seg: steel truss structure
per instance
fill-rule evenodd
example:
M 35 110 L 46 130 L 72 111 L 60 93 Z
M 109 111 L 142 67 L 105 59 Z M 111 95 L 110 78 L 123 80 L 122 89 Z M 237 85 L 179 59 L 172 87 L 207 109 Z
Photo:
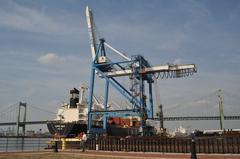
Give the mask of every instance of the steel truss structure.
M 191 75 L 197 71 L 195 64 L 181 65 L 173 65 L 151 66 L 147 60 L 141 55 L 135 55 L 130 58 L 115 49 L 105 42 L 103 38 L 99 39 L 99 43 L 97 46 L 96 42 L 93 23 L 94 23 L 91 10 L 87 6 L 86 10 L 86 14 L 90 38 L 91 44 L 91 48 L 93 60 L 91 66 L 91 75 L 89 92 L 88 105 L 88 133 L 95 133 L 97 134 L 106 132 L 107 128 L 107 119 L 110 117 L 125 117 L 132 116 L 140 118 L 140 131 L 143 135 L 146 125 L 146 119 L 153 119 L 153 100 L 152 85 L 157 76 L 161 78 L 176 78 L 183 77 Z M 107 106 L 108 102 L 109 92 L 109 84 L 114 88 L 128 100 L 132 105 L 132 109 L 112 110 L 108 110 Z M 100 111 L 93 111 L 92 107 L 93 105 L 93 98 L 94 92 L 95 78 L 96 74 L 105 81 L 104 98 L 104 110 Z M 106 49 L 107 48 L 121 56 L 124 60 L 116 62 L 109 61 L 107 54 Z M 131 88 L 126 88 L 119 82 L 117 77 L 122 77 L 124 76 L 128 76 L 131 83 Z M 101 116 L 102 122 L 101 126 L 96 127 L 93 124 L 94 119 L 95 121 L 96 116 Z

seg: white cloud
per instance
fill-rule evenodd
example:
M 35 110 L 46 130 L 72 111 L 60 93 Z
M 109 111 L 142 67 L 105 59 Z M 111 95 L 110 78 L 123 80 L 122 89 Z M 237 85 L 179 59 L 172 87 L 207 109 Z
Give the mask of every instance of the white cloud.
M 48 64 L 46 65 L 51 64 L 55 64 L 64 63 L 65 61 L 65 59 L 61 57 L 60 57 L 57 55 L 53 53 L 48 53 L 38 58 L 37 61 L 43 64 Z

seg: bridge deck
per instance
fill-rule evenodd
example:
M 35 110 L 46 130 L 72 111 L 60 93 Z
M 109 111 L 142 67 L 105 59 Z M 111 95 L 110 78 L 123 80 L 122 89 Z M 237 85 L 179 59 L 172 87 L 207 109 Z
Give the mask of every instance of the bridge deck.
M 176 121 L 193 120 L 220 120 L 220 117 L 218 116 L 189 116 L 187 117 L 164 117 L 163 120 L 166 121 Z M 47 122 L 57 122 L 54 120 L 46 120 L 42 121 L 32 121 L 20 122 L 19 125 L 25 125 L 23 124 L 27 125 L 42 124 L 47 124 Z M 240 120 L 240 116 L 224 116 L 224 120 Z M 3 122 L 5 123 L 0 123 L 0 127 L 1 126 L 16 125 L 18 123 L 16 122 Z M 155 120 L 159 120 L 158 118 L 154 118 Z
M 20 122 L 19 125 L 25 125 L 23 124 L 27 125 L 42 124 L 47 124 L 47 122 L 55 122 L 57 121 L 49 120 L 45 120 L 43 121 L 32 121 Z M 15 125 L 18 123 L 16 122 L 3 122 L 5 123 L 0 123 L 0 127 L 1 126 Z

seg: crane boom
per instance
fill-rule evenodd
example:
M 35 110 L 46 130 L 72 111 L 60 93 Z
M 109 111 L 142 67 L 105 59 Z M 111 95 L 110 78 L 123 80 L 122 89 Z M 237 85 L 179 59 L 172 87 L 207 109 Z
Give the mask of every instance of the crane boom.
M 90 40 L 91 54 L 92 52 L 92 58 L 94 61 L 96 54 L 96 35 L 94 29 L 94 22 L 92 12 L 91 10 L 87 5 L 86 10 L 86 17 L 88 29 Z
M 196 72 L 196 66 L 193 64 L 189 64 L 185 65 L 168 65 L 156 66 L 145 68 L 139 71 L 143 74 L 148 73 L 152 73 L 163 72 L 167 72 L 176 71 L 176 77 L 182 77 L 177 73 L 181 73 L 182 70 L 184 72 L 186 70 L 187 70 L 193 73 Z M 133 73 L 132 69 L 124 69 L 126 70 L 122 70 L 107 72 L 105 72 L 105 75 L 109 77 L 113 77 L 126 76 L 132 75 Z

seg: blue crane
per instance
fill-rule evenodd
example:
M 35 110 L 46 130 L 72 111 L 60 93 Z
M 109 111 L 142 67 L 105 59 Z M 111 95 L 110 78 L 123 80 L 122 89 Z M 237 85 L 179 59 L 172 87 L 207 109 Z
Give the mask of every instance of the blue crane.
M 130 58 L 126 56 L 126 55 L 115 49 L 110 45 L 101 37 L 97 43 L 94 25 L 93 14 L 90 8 L 86 6 L 86 16 L 88 28 L 90 39 L 90 44 L 92 56 L 91 74 L 88 103 L 88 133 L 93 133 L 97 134 L 101 133 L 105 133 L 107 129 L 107 119 L 110 117 L 138 117 L 140 120 L 140 132 L 144 134 L 147 119 L 153 119 L 153 98 L 152 85 L 156 80 L 156 74 L 162 78 L 178 78 L 187 76 L 191 75 L 197 71 L 195 64 L 179 65 L 172 65 L 170 64 L 158 66 L 151 66 L 149 62 L 141 55 L 135 55 Z M 107 106 L 109 94 L 109 85 L 110 85 L 123 95 L 132 105 L 132 109 L 108 110 Z M 101 79 L 105 81 L 104 98 L 104 109 L 100 111 L 93 110 L 93 99 L 95 80 L 97 74 Z M 109 59 L 107 55 L 107 49 L 119 55 L 123 60 L 114 62 Z M 123 76 L 129 77 L 131 84 L 131 88 L 125 88 L 123 84 L 118 81 L 118 77 L 125 77 Z M 94 120 L 99 116 L 102 121 L 102 125 L 97 127 L 94 124 Z

